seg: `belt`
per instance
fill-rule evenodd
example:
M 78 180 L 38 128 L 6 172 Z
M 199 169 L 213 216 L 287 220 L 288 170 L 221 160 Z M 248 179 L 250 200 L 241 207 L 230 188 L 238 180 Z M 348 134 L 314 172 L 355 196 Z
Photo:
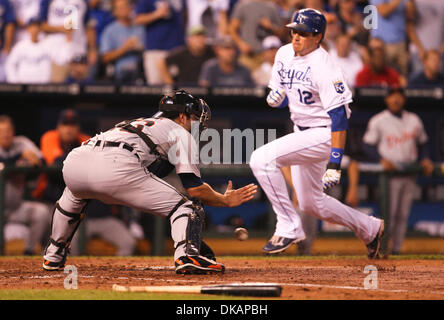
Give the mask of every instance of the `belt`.
M 122 146 L 122 148 L 127 150 L 131 152 L 140 160 L 140 158 L 138 154 L 134 152 L 134 148 L 126 143 L 120 142 L 106 141 L 98 140 L 92 143 L 93 148 L 94 147 L 101 145 L 104 147 L 118 147 Z M 89 140 L 84 143 L 86 145 L 91 145 L 90 142 L 92 142 L 92 141 Z M 103 141 L 103 145 L 102 143 Z
M 302 131 L 309 129 L 316 128 L 327 128 L 326 124 L 325 126 L 306 127 L 305 127 L 297 125 L 297 126 L 301 132 Z

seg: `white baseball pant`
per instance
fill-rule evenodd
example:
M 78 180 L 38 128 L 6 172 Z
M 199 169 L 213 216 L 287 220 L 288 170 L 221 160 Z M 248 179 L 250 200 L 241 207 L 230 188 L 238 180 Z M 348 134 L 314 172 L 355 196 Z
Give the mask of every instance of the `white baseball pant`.
M 331 149 L 331 128 L 313 128 L 301 131 L 296 126 L 294 132 L 273 141 L 255 150 L 250 158 L 250 166 L 256 178 L 267 195 L 278 218 L 274 235 L 295 239 L 304 236 L 300 218 L 293 206 L 280 168 L 291 165 L 292 180 L 298 199 L 301 211 L 326 221 L 339 224 L 347 227 L 353 231 L 357 237 L 367 244 L 373 240 L 377 234 L 381 223 L 380 219 L 368 216 L 356 210 L 325 194 L 322 185 L 322 177 L 325 172 Z

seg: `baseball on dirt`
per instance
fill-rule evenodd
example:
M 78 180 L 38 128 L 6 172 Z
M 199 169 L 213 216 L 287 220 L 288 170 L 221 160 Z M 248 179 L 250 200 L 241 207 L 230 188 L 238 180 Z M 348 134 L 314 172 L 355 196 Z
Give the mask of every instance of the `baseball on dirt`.
M 248 239 L 248 233 L 247 229 L 240 227 L 235 229 L 234 233 L 238 241 L 244 241 Z

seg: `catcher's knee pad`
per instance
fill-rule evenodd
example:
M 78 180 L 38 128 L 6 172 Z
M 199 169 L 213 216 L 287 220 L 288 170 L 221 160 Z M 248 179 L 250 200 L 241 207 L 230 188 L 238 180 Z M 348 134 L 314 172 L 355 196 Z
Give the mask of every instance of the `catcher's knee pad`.
M 169 218 L 172 219 L 171 224 L 172 225 L 179 219 L 183 218 L 188 219 L 185 236 L 184 240 L 177 242 L 176 248 L 181 245 L 185 244 L 185 253 L 188 255 L 199 255 L 201 246 L 202 238 L 202 230 L 205 216 L 205 212 L 199 200 L 195 199 L 191 199 L 192 203 L 186 206 L 192 209 L 191 213 L 180 214 L 176 216 L 173 215 Z

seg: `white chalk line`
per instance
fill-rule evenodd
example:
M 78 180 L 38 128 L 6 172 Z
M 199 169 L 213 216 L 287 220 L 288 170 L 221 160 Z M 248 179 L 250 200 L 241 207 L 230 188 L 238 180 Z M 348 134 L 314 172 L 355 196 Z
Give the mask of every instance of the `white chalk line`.
M 348 290 L 362 290 L 375 293 L 379 292 L 396 293 L 419 293 L 419 290 L 391 289 L 367 289 L 363 287 L 353 286 L 345 286 L 321 284 L 299 283 L 274 283 L 263 282 L 263 284 L 297 287 L 337 289 Z M 3 279 L 0 279 L 0 284 L 3 280 L 18 279 L 48 279 L 63 278 L 67 275 L 46 275 L 44 276 L 21 276 L 7 277 Z M 115 280 L 126 280 L 149 281 L 159 281 L 159 278 L 131 277 L 116 277 Z M 167 283 L 171 282 L 178 283 L 203 283 L 199 280 L 185 279 L 163 279 L 162 281 Z M 82 275 L 78 275 L 79 278 L 93 279 L 95 278 L 108 280 L 112 277 L 104 276 Z M 206 283 L 213 284 L 218 284 L 227 283 L 226 281 L 220 280 L 214 280 L 210 281 L 205 281 Z M 430 291 L 429 294 L 444 295 L 444 292 L 436 291 Z M 160 267 L 156 267 L 156 270 L 168 269 L 173 269 L 173 267 Z

